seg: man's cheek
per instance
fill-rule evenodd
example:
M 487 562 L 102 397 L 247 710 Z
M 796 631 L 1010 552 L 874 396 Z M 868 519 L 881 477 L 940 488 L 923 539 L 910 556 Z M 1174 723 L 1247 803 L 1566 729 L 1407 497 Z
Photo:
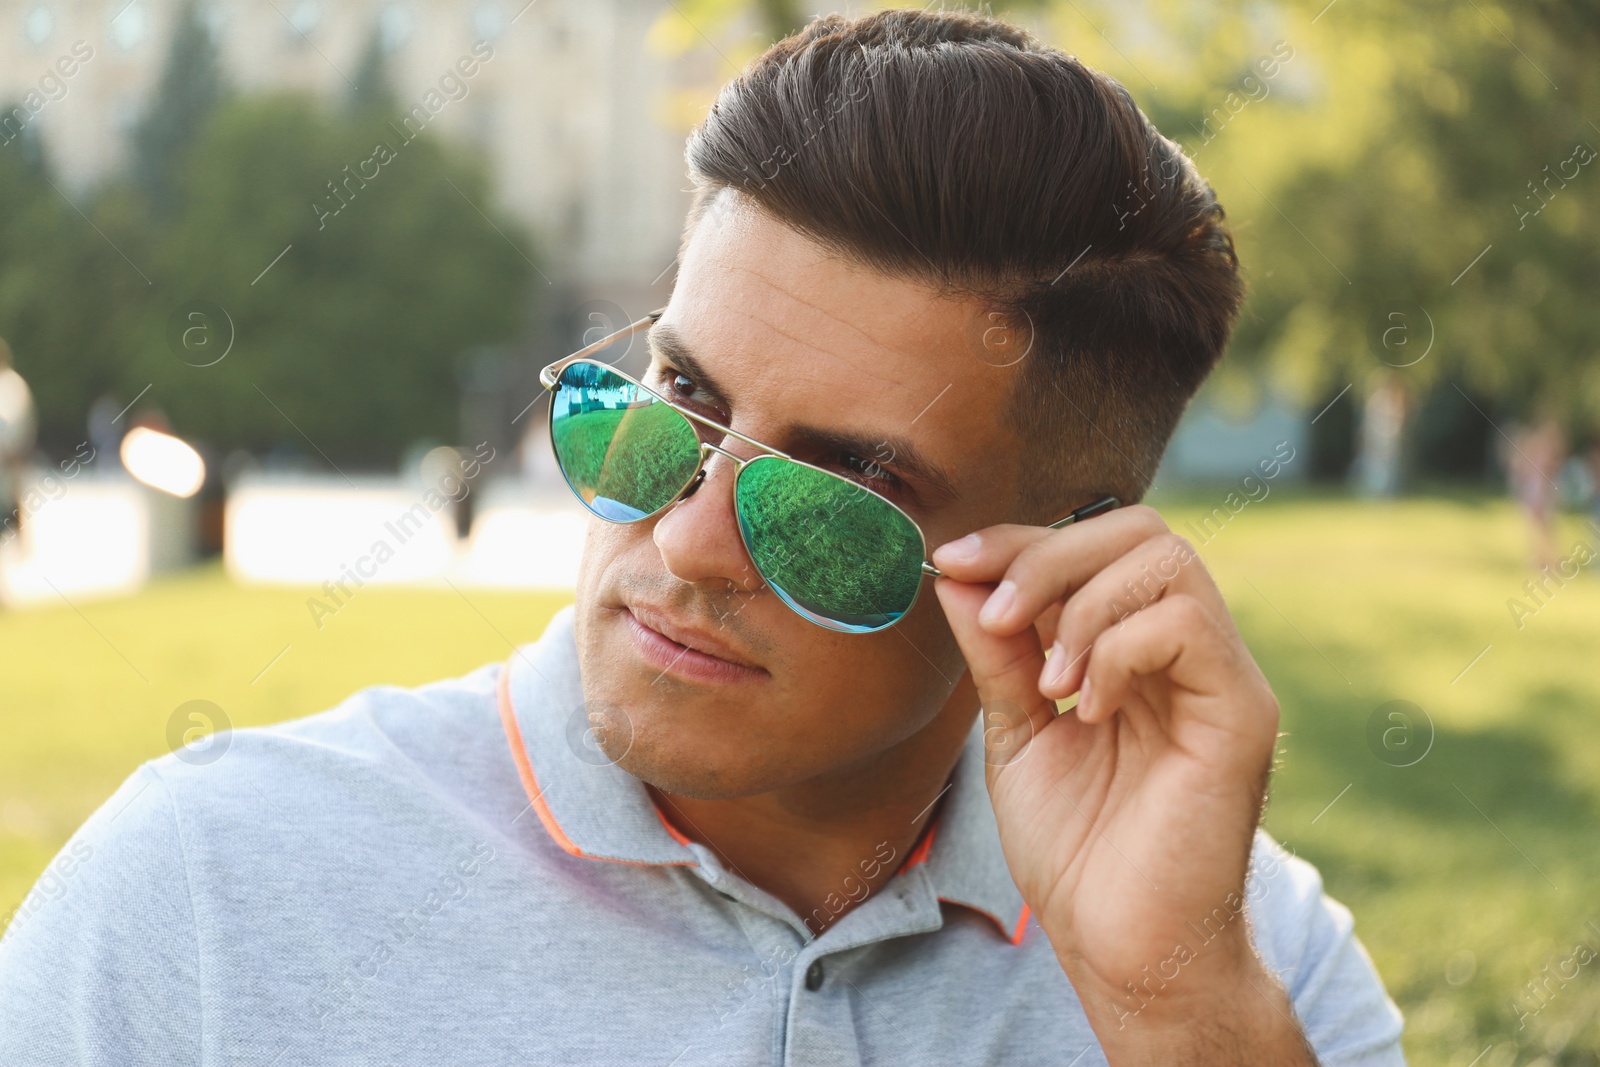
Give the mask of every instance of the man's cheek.
M 947 617 L 934 591 L 932 578 L 925 578 L 917 600 L 911 612 L 894 627 L 899 633 L 885 632 L 875 636 L 888 639 L 882 643 L 887 646 L 892 642 L 909 665 L 908 669 L 923 676 L 946 681 L 952 686 L 965 670 L 965 662 Z
M 616 609 L 625 594 L 627 583 L 623 570 L 625 557 L 614 543 L 612 528 L 594 519 L 576 574 L 573 628 L 585 678 L 628 679 L 630 685 L 633 672 L 644 668 L 629 636 L 625 616 Z
M 619 571 L 628 565 L 629 555 L 643 547 L 649 552 L 654 552 L 648 544 L 648 534 L 639 528 L 647 524 L 615 524 L 590 516 L 576 578 L 577 601 L 580 607 L 588 603 L 592 608 L 607 601 L 607 593 L 614 594 Z M 642 533 L 646 543 L 645 547 L 638 544 Z

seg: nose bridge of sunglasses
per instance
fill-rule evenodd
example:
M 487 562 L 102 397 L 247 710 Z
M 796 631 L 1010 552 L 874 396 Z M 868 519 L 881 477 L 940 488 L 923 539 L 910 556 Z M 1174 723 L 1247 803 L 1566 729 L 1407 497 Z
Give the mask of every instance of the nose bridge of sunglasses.
M 749 461 L 713 442 L 702 440 L 699 444 L 700 462 L 694 475 L 678 496 L 675 502 L 685 500 L 697 493 L 701 486 L 713 476 L 714 461 L 720 456 L 728 460 L 732 467 L 732 472 L 736 479 L 738 473 Z
M 746 461 L 730 450 L 709 440 L 702 440 L 699 446 L 702 453 L 705 457 L 708 464 L 714 455 L 721 455 L 734 463 L 736 468 L 743 465 Z

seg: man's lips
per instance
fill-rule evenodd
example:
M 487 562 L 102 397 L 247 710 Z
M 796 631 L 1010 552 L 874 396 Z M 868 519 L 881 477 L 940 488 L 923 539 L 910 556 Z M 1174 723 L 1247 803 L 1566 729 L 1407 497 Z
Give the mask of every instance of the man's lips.
M 685 624 L 658 610 L 638 603 L 621 607 L 630 636 L 643 658 L 664 674 L 669 673 L 691 680 L 713 682 L 752 682 L 770 677 L 770 673 L 752 662 L 729 643 L 713 633 Z

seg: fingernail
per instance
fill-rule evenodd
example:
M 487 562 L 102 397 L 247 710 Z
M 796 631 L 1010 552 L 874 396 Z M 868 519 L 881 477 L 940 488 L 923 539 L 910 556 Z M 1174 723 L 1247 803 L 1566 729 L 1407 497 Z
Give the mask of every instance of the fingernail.
M 977 556 L 982 541 L 976 534 L 969 534 L 957 540 L 948 543 L 940 547 L 936 552 L 939 556 L 951 562 L 964 562 L 972 560 Z
M 1004 618 L 1016 600 L 1016 586 L 1011 580 L 1005 580 L 1000 583 L 987 600 L 980 613 L 980 622 L 986 625 L 992 625 Z
M 1055 642 L 1047 655 L 1047 660 L 1042 672 L 1041 687 L 1046 688 L 1052 687 L 1059 683 L 1066 672 L 1067 660 L 1064 648 L 1060 642 Z

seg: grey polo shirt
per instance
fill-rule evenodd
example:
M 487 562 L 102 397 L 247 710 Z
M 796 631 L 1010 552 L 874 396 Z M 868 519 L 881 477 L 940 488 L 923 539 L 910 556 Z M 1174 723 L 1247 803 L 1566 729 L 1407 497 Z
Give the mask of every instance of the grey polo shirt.
M 0 946 L 0 1064 L 188 1065 L 433 1064 L 514 1065 L 992 1064 L 1090 1067 L 1105 1062 L 1074 992 L 1007 872 L 985 786 L 977 722 L 929 827 L 909 855 L 865 858 L 898 869 L 893 878 L 818 937 L 788 906 L 734 874 L 667 824 L 640 782 L 587 747 L 571 609 L 564 610 L 540 640 L 468 675 L 415 688 L 370 687 L 323 714 L 230 734 L 220 758 L 168 755 L 142 765 L 68 842 L 15 914 Z M 1317 873 L 1260 835 L 1245 905 L 1260 953 L 1283 978 L 1324 1065 L 1400 1065 L 1400 1018 L 1353 933 L 1350 912 L 1322 894 Z M 1184 980 L 1178 957 L 1152 962 L 1154 983 Z M 841 893 L 858 895 L 862 882 L 841 877 Z

